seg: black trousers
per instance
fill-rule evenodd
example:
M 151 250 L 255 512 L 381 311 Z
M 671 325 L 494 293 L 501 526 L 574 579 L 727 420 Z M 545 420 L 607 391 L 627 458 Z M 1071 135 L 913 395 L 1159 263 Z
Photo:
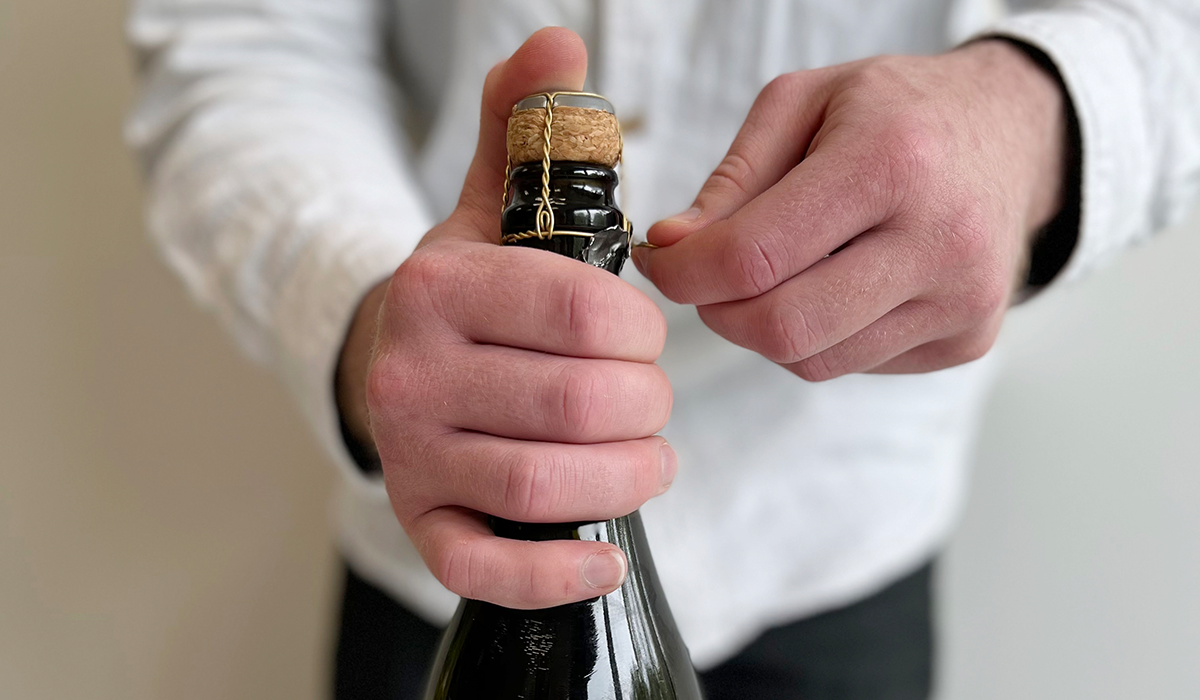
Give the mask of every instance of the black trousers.
M 707 700 L 926 700 L 931 694 L 933 656 L 932 563 L 861 602 L 769 630 L 736 656 L 702 675 Z M 347 569 L 335 665 L 334 692 L 335 700 L 419 700 L 441 631 L 419 618 L 377 588 Z

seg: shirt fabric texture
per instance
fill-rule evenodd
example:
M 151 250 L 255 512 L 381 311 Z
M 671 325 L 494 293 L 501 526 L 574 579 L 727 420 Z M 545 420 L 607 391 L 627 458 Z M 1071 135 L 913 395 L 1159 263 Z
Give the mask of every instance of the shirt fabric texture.
M 589 88 L 606 94 L 630 129 L 626 134 L 622 209 L 642 225 L 685 208 L 729 146 L 758 91 L 776 75 L 887 53 L 935 53 L 978 33 L 1007 36 L 1042 50 L 1058 69 L 1077 113 L 1082 147 L 1081 221 L 1077 247 L 1055 284 L 1082 276 L 1119 251 L 1182 218 L 1200 186 L 1200 7 L 1192 0 L 1087 0 L 1015 3 L 1016 14 L 1002 16 L 988 0 L 336 0 L 138 0 L 127 27 L 143 68 L 144 88 L 125 132 L 146 165 L 149 182 L 148 225 L 164 257 L 199 302 L 220 317 L 247 355 L 279 373 L 343 477 L 335 515 L 340 547 L 355 569 L 434 624 L 447 622 L 457 600 L 432 577 L 395 519 L 381 481 L 358 470 L 342 441 L 333 393 L 333 371 L 353 311 L 368 289 L 391 274 L 429 228 L 453 209 L 476 141 L 480 95 L 486 71 L 541 26 L 562 25 L 577 30 L 590 47 Z M 812 385 L 707 330 L 690 307 L 674 306 L 631 269 L 623 276 L 657 301 L 668 318 L 668 343 L 660 362 L 675 388 L 674 413 L 665 431 L 682 465 L 671 490 L 641 509 L 669 601 L 699 668 L 712 667 L 771 626 L 861 599 L 919 567 L 944 544 L 963 501 L 967 459 L 994 365 L 993 358 L 922 376 L 855 375 Z

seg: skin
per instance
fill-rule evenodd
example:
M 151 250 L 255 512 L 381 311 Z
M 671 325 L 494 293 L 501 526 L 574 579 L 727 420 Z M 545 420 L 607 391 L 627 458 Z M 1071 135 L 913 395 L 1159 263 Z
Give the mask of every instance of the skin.
M 668 487 L 675 473 L 675 454 L 657 433 L 668 419 L 673 395 L 664 373 L 654 364 L 665 342 L 666 323 L 651 299 L 608 272 L 542 251 L 498 246 L 500 201 L 506 165 L 505 135 L 512 104 L 528 94 L 554 89 L 581 90 L 586 72 L 586 51 L 578 35 L 563 29 L 545 29 L 532 36 L 510 59 L 491 70 L 485 85 L 478 147 L 455 212 L 430 232 L 385 286 L 373 290 L 360 306 L 341 357 L 339 395 L 351 432 L 377 446 L 394 512 L 435 576 L 455 594 L 518 608 L 544 607 L 591 598 L 617 589 L 628 567 L 622 551 L 607 543 L 575 541 L 527 542 L 496 538 L 487 526 L 484 513 L 525 522 L 599 521 L 627 514 Z
M 377 448 L 394 512 L 437 579 L 456 594 L 516 608 L 549 607 L 612 592 L 624 578 L 627 564 L 619 548 L 597 542 L 519 542 L 493 536 L 484 513 L 531 523 L 599 520 L 625 515 L 668 488 L 676 470 L 675 455 L 658 433 L 669 415 L 672 390 L 655 362 L 665 342 L 665 321 L 653 301 L 611 274 L 543 251 L 498 246 L 507 118 L 512 104 L 526 95 L 551 89 L 581 89 L 587 69 L 583 41 L 566 29 L 542 29 L 489 74 L 484 91 L 479 142 L 456 212 L 431 231 L 389 281 L 373 289 L 359 306 L 339 360 L 338 402 L 353 438 Z M 853 372 L 921 372 L 977 359 L 990 347 L 1022 273 L 1029 237 L 1060 208 L 1064 122 L 1061 89 L 1020 51 L 1001 41 L 984 41 L 935 57 L 885 57 L 782 76 L 764 89 L 734 143 L 687 213 L 656 224 L 647 234 L 660 249 L 638 249 L 635 264 L 669 299 L 696 305 L 705 324 L 734 343 L 753 349 L 807 380 L 823 380 Z
M 991 347 L 1024 270 L 1031 235 L 1048 223 L 1061 207 L 1065 123 L 1063 97 L 1055 81 L 1021 51 L 1004 41 L 983 41 L 934 57 L 882 57 L 779 77 L 761 92 L 735 142 L 687 212 L 654 225 L 646 235 L 661 248 L 635 250 L 634 263 L 671 301 L 696 305 L 701 319 L 720 336 L 759 353 L 809 381 L 821 381 L 856 372 L 906 373 L 934 371 L 978 359 Z

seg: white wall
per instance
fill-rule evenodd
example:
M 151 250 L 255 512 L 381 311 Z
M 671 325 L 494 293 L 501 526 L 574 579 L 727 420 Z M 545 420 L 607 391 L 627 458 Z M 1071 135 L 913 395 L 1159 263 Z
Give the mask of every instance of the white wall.
M 1200 423 L 1200 216 L 1187 223 L 1127 255 L 1114 266 L 1072 288 L 1057 290 L 1010 315 L 1003 334 L 1008 365 L 991 403 L 978 454 L 972 495 L 965 518 L 941 572 L 945 629 L 944 700 L 1128 699 L 1195 700 L 1200 693 Z
M 324 506 L 332 474 L 274 381 L 238 357 L 215 324 L 191 306 L 144 240 L 134 166 L 119 141 L 119 122 L 133 91 L 120 29 L 124 0 L 8 0 L 0 3 L 0 698 L 22 700 L 221 700 L 321 697 L 331 602 L 337 588 Z M 1019 310 L 1006 331 L 1011 360 L 982 441 L 973 501 L 942 573 L 946 597 L 945 700 L 1200 698 L 1200 507 L 1200 452 L 1193 441 L 1199 421 L 1200 228 L 1195 224 L 1129 256 L 1108 273 Z

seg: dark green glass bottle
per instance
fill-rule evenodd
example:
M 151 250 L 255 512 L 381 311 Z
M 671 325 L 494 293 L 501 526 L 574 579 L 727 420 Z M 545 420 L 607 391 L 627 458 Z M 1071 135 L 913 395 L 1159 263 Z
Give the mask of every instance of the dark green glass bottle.
M 540 610 L 515 610 L 480 601 L 462 600 L 437 652 L 426 700 L 702 700 L 699 682 L 666 601 L 652 561 L 639 512 L 608 521 L 559 524 L 527 524 L 491 518 L 492 529 L 498 536 L 527 540 L 577 539 L 609 542 L 623 549 L 629 565 L 626 581 L 614 593 L 581 602 Z M 505 244 L 539 248 L 619 273 L 631 250 L 627 222 L 614 203 L 617 175 L 609 163 L 554 160 L 548 148 L 544 162 L 521 163 L 511 171 L 501 229 Z M 564 97 L 536 96 L 522 101 L 513 109 L 543 109 L 566 102 L 578 107 L 612 113 L 607 101 L 597 96 L 572 94 Z M 539 215 L 552 224 L 536 235 Z M 538 213 L 550 205 L 552 218 Z

